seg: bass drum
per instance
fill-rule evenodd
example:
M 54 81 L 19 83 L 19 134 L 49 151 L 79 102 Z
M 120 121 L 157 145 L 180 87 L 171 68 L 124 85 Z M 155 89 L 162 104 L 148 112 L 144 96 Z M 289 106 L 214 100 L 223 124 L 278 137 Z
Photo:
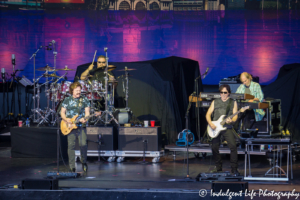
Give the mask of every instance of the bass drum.
M 120 125 L 123 124 L 129 123 L 132 117 L 132 111 L 128 110 L 127 110 L 124 108 L 120 109 L 118 109 L 114 112 L 114 116 L 118 121 L 118 122 Z

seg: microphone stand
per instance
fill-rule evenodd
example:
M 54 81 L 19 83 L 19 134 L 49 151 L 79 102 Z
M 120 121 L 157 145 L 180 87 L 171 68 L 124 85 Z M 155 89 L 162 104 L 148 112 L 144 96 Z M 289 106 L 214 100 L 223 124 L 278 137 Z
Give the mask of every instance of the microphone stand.
M 189 119 L 188 121 L 189 112 L 191 105 L 191 100 L 188 105 L 187 111 L 185 116 L 186 120 L 186 127 L 185 127 L 186 129 L 181 132 L 185 132 L 186 136 L 186 141 L 185 145 L 187 152 L 186 150 L 187 158 L 187 173 L 186 177 L 185 177 L 182 179 L 169 179 L 168 181 L 185 182 L 195 182 L 196 180 L 191 178 L 189 175 L 189 146 L 188 141 L 189 143 L 188 136 L 188 129 Z
M 60 120 L 58 114 L 59 113 L 56 113 L 57 125 L 57 173 L 59 173 L 59 155 L 60 141 L 60 136 L 59 132 L 60 128 L 59 125 L 60 127 Z
M 33 94 L 34 92 L 33 96 L 34 104 L 33 119 L 34 124 L 36 121 L 36 112 L 35 114 L 36 106 L 36 101 L 35 103 L 36 98 L 36 94 L 35 89 L 36 89 L 35 87 L 36 83 L 35 76 L 35 63 L 36 63 L 35 61 L 36 55 L 42 47 L 39 47 L 36 52 L 32 54 L 32 55 L 29 59 L 30 61 L 33 57 L 34 59 L 34 77 L 33 81 L 34 83 Z
M 198 101 L 199 95 L 199 86 L 198 81 L 201 77 L 202 79 L 203 80 L 206 76 L 209 68 L 207 68 L 206 72 L 195 79 L 195 81 L 194 86 L 195 90 L 192 95 L 193 97 L 193 94 L 196 94 L 196 110 L 197 122 L 196 129 L 199 134 L 198 136 L 199 140 L 198 142 L 201 143 L 201 136 L 200 131 L 201 133 L 200 118 L 200 102 Z

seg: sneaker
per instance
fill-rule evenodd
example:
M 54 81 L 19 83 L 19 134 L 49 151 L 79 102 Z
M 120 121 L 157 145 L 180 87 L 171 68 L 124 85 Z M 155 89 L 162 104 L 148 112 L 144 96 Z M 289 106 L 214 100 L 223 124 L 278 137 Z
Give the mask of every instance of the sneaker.
M 222 168 L 219 168 L 215 167 L 214 169 L 209 172 L 212 173 L 218 173 L 222 172 Z
M 88 168 L 87 164 L 86 163 L 82 163 L 82 168 L 84 172 L 87 172 Z
M 240 176 L 240 174 L 238 170 L 236 169 L 232 169 L 231 171 L 231 175 L 234 176 Z

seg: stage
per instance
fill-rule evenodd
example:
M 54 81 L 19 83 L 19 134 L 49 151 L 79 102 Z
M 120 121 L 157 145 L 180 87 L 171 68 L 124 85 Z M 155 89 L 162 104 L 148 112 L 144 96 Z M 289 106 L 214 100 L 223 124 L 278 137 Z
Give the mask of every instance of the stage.
M 211 153 L 207 152 L 205 156 L 195 156 L 193 151 L 189 153 L 189 174 L 193 182 L 177 181 L 186 177 L 187 173 L 186 152 L 177 150 L 175 160 L 172 151 L 165 150 L 158 163 L 152 163 L 152 158 L 146 158 L 147 163 L 143 163 L 143 158 L 126 158 L 122 163 L 114 162 L 107 162 L 105 157 L 98 161 L 98 157 L 88 157 L 88 172 L 82 175 L 78 178 L 63 179 L 59 180 L 59 190 L 28 190 L 16 189 L 10 188 L 14 185 L 20 185 L 23 179 L 43 179 L 47 176 L 47 172 L 57 170 L 57 165 L 56 158 L 12 158 L 10 146 L 1 144 L 0 153 L 0 174 L 1 178 L 0 183 L 2 187 L 6 185 L 11 187 L 0 190 L 0 199 L 33 199 L 78 199 L 81 197 L 87 199 L 162 199 L 170 198 L 179 199 L 199 199 L 199 192 L 202 188 L 207 191 L 206 199 L 211 199 L 211 190 L 213 181 L 196 181 L 195 178 L 199 173 L 208 172 L 213 169 L 214 165 Z M 263 195 L 258 196 L 258 191 L 263 190 L 281 192 L 292 192 L 295 188 L 295 192 L 300 191 L 300 182 L 298 178 L 300 174 L 298 159 L 293 164 L 293 171 L 294 179 L 287 181 L 249 181 L 248 191 L 256 190 L 257 194 L 253 199 L 264 198 Z M 252 161 L 251 165 L 253 175 L 258 174 L 264 174 L 270 167 L 269 162 L 265 155 L 252 155 Z M 223 166 L 223 171 L 230 171 L 229 154 L 222 154 Z M 241 174 L 244 174 L 244 155 L 239 153 L 239 158 L 238 167 Z M 68 167 L 60 160 L 59 171 L 68 171 Z M 76 167 L 78 172 L 82 172 L 81 163 L 77 162 Z M 283 158 L 283 167 L 285 162 L 286 158 Z M 249 195 L 246 199 L 250 199 Z

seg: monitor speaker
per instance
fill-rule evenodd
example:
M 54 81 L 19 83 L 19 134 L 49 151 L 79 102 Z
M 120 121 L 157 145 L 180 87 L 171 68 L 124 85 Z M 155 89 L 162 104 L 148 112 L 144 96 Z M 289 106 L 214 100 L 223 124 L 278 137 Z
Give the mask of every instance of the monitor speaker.
M 90 150 L 106 151 L 117 150 L 118 145 L 117 134 L 117 129 L 112 126 L 108 127 L 86 127 L 87 135 L 88 152 Z M 79 150 L 79 147 L 77 141 L 76 144 L 76 149 Z
M 121 151 L 145 151 L 156 151 L 160 151 L 161 149 L 161 128 L 159 127 L 121 127 L 119 128 L 118 145 L 118 150 Z
M 242 191 L 245 192 L 246 188 L 248 191 L 248 182 L 229 182 L 231 181 L 225 182 L 226 181 L 222 182 L 221 181 L 219 182 L 213 182 L 211 188 L 213 191 L 214 192 L 220 192 L 222 189 L 222 192 L 227 192 L 225 191 L 229 190 L 229 192 L 238 192 Z

